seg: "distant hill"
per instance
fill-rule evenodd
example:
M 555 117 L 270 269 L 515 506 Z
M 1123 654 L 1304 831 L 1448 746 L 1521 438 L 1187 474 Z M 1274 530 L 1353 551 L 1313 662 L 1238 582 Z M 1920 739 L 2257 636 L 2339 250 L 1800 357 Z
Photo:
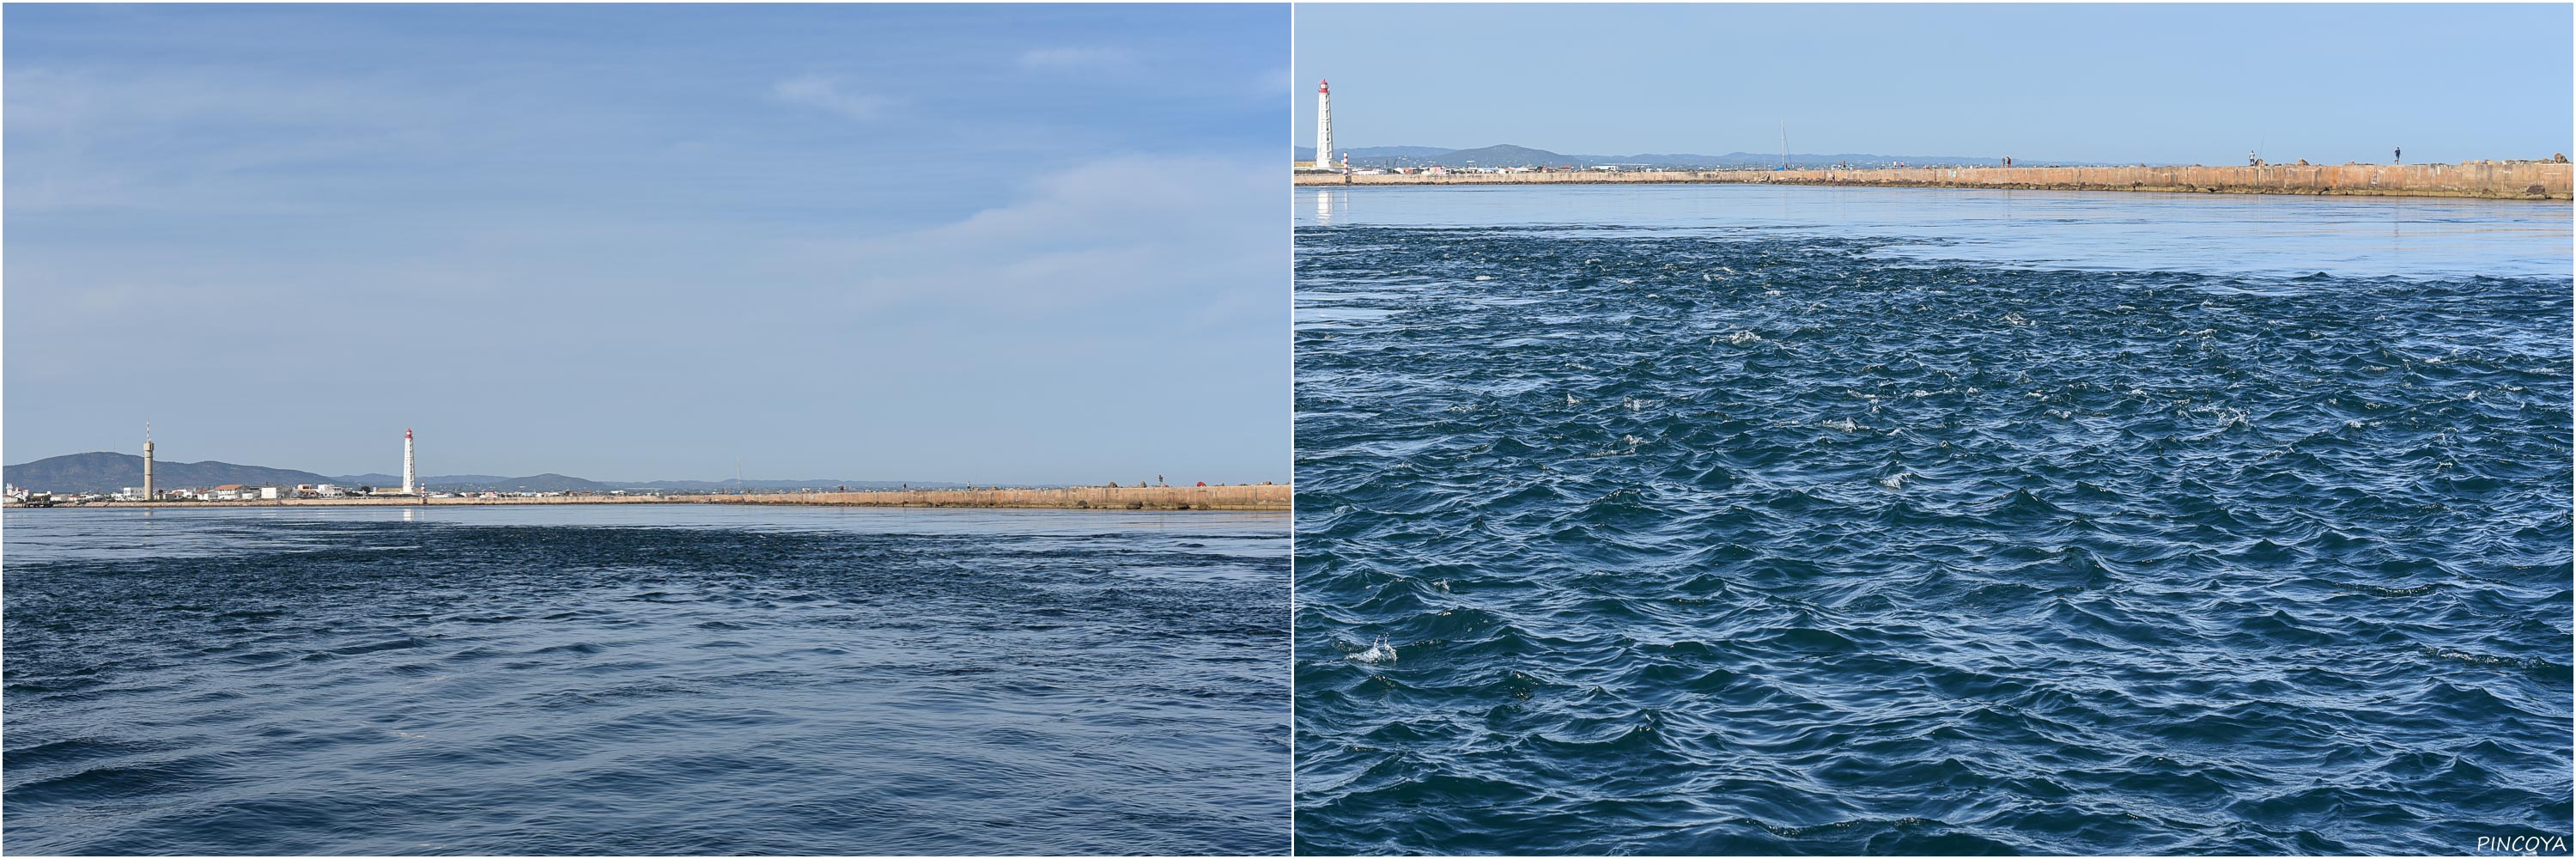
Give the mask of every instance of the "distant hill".
M 1406 146 L 1386 146 L 1352 149 L 1346 148 L 1340 151 L 1348 153 L 1355 160 L 1364 156 L 1377 158 L 1396 157 L 1427 157 L 1440 155 L 1455 150 L 1438 147 Z M 1291 147 L 1294 160 L 1313 160 L 1315 149 L 1310 146 Z
M 1722 155 L 1667 153 L 1624 155 L 1565 154 L 1508 144 L 1468 149 L 1447 149 L 1413 146 L 1362 147 L 1343 149 L 1353 167 L 1370 166 L 1483 166 L 1562 166 L 1587 167 L 1606 165 L 1694 169 L 1778 167 L 1783 161 L 1780 153 L 1734 152 Z M 1887 167 L 1901 162 L 1913 166 L 1992 166 L 2001 159 L 1988 156 L 1933 156 L 1856 153 L 1792 153 L 1787 156 L 1790 166 L 1808 168 L 1847 165 L 1859 167 Z M 2051 161 L 2019 157 L 2017 164 L 2086 165 L 2092 162 Z M 1296 160 L 1312 160 L 1313 147 L 1294 147 Z
M 509 491 L 546 492 L 555 491 L 605 491 L 621 487 L 617 484 L 605 483 L 557 474 L 548 473 L 518 477 L 491 475 L 426 475 L 420 478 L 421 483 L 431 491 L 460 492 Z M 370 473 L 335 477 L 331 481 L 346 486 L 400 487 L 401 478 L 397 475 Z
M 401 484 L 400 475 L 377 473 L 361 474 L 336 476 L 330 479 L 335 484 L 352 486 L 359 485 L 382 486 Z M 437 475 L 422 477 L 423 483 L 463 483 L 508 480 L 507 476 L 489 475 Z
M 63 492 L 113 492 L 125 487 L 141 487 L 143 480 L 142 456 L 112 452 L 89 452 L 52 457 L 0 468 L 8 484 L 35 490 Z M 287 485 L 335 482 L 333 478 L 309 472 L 209 461 L 190 463 L 157 460 L 154 465 L 155 485 L 161 488 L 208 487 L 229 484 L 260 485 Z
M 1498 144 L 1479 148 L 1455 150 L 1435 156 L 1426 156 L 1423 160 L 1448 166 L 1468 166 L 1471 162 L 1478 166 L 1558 165 L 1589 166 L 1578 162 L 1588 161 L 1585 156 L 1569 156 L 1548 151 L 1507 144 Z
M 900 488 L 959 488 L 966 484 L 943 482 L 816 480 L 762 480 L 607 482 L 549 473 L 516 477 L 489 475 L 429 475 L 420 480 L 432 492 L 543 492 L 657 489 L 696 492 L 743 490 L 830 489 L 845 486 L 853 491 Z M 142 485 L 142 457 L 106 451 L 52 457 L 5 467 L 5 481 L 26 489 L 67 493 L 110 492 Z M 212 461 L 193 463 L 155 462 L 155 485 L 159 489 L 202 488 L 228 484 L 259 485 L 335 484 L 347 487 L 399 487 L 400 476 L 377 473 L 329 476 L 304 471 L 240 465 Z
M 486 491 L 505 492 L 564 492 L 569 491 L 604 492 L 623 487 L 621 485 L 595 481 L 553 473 L 517 477 L 502 477 L 475 475 L 424 477 L 421 481 L 433 491 L 476 492 Z

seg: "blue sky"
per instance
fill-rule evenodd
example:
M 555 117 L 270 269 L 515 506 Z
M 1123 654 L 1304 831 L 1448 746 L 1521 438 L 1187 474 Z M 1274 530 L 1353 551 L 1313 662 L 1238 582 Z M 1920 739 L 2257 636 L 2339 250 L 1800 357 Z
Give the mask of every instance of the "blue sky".
M 136 451 L 147 418 L 166 460 L 219 460 L 340 473 L 397 471 L 402 429 L 417 428 L 426 474 L 559 472 L 605 480 L 779 478 L 1042 482 L 1287 479 L 1287 189 L 1278 166 L 1288 84 L 1285 6 L 10 6 L 6 8 L 6 461 L 87 450 Z
M 1577 154 L 1773 152 L 1785 119 L 1791 149 L 1805 153 L 1989 156 L 2115 162 L 2238 164 L 2258 145 L 2275 162 L 2385 161 L 2402 145 L 2409 161 L 2547 157 L 2571 149 L 2571 6 L 2555 5 L 1651 5 L 1301 5 L 1296 8 L 1297 145 L 1313 146 L 1315 80 L 1334 82 L 1337 145 L 1474 147 L 1506 143 Z

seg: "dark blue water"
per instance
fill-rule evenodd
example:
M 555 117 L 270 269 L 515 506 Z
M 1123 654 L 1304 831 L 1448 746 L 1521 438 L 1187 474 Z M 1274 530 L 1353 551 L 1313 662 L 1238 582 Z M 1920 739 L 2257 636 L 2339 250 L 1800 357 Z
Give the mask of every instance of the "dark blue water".
M 1286 522 L 1276 515 L 624 507 L 249 511 L 13 510 L 6 519 L 6 847 L 11 853 L 454 854 L 1278 853 L 1287 843 Z
M 2566 207 L 2441 207 L 2453 239 L 2415 247 L 2403 210 L 2336 203 L 2306 212 L 2259 202 L 2271 240 L 2229 231 L 2247 203 L 2060 194 L 2018 204 L 2130 227 L 2103 231 L 1999 214 L 1972 230 L 1946 219 L 1997 199 L 1838 196 L 1845 218 L 1777 190 L 1645 189 L 1646 198 L 1508 188 L 1526 197 L 1400 195 L 1310 199 L 1297 238 L 1297 848 L 1307 853 L 2470 853 L 2480 837 L 2538 836 L 2563 855 L 2571 819 L 2571 310 Z

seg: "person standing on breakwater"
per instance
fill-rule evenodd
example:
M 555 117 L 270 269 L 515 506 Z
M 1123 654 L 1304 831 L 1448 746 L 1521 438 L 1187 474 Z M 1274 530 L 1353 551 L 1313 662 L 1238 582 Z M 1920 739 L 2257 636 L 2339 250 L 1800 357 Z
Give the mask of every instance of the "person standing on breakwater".
M 2396 147 L 2393 151 L 2393 162 L 2397 164 L 2402 164 L 2402 147 Z

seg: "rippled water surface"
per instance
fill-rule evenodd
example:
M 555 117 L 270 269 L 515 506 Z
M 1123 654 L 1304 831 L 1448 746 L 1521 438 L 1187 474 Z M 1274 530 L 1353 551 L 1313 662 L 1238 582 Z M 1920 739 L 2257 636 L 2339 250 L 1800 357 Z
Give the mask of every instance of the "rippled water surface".
M 16 510 L 6 516 L 6 848 L 13 853 L 1274 853 L 1286 848 L 1286 521 L 1263 515 L 680 507 L 106 511 Z
M 2568 277 L 2571 271 L 2570 208 L 2567 204 L 2434 198 L 1894 189 L 1743 185 L 1652 185 L 1642 186 L 1300 188 L 1295 211 L 1299 226 L 1546 226 L 1729 238 L 1874 238 L 1869 255 L 1893 259 L 1952 260 L 2080 270 L 2170 269 L 2177 266 L 2211 274 L 2456 277 L 2505 276 Z
M 1600 190 L 1515 189 L 1500 212 L 1442 206 L 1495 198 L 1371 189 L 1301 194 L 1297 260 L 1297 846 L 1310 853 L 2465 853 L 2483 836 L 2570 835 L 2571 319 L 2565 207 L 2453 205 L 2459 239 L 2430 248 L 2373 245 L 2351 201 L 2085 198 L 2063 204 L 2139 227 L 2094 243 L 2011 220 L 1966 237 L 1926 197 L 1847 197 L 1853 215 L 1772 221 L 1716 196 L 1626 204 Z M 2246 205 L 2262 206 L 2272 239 L 2213 238 Z

